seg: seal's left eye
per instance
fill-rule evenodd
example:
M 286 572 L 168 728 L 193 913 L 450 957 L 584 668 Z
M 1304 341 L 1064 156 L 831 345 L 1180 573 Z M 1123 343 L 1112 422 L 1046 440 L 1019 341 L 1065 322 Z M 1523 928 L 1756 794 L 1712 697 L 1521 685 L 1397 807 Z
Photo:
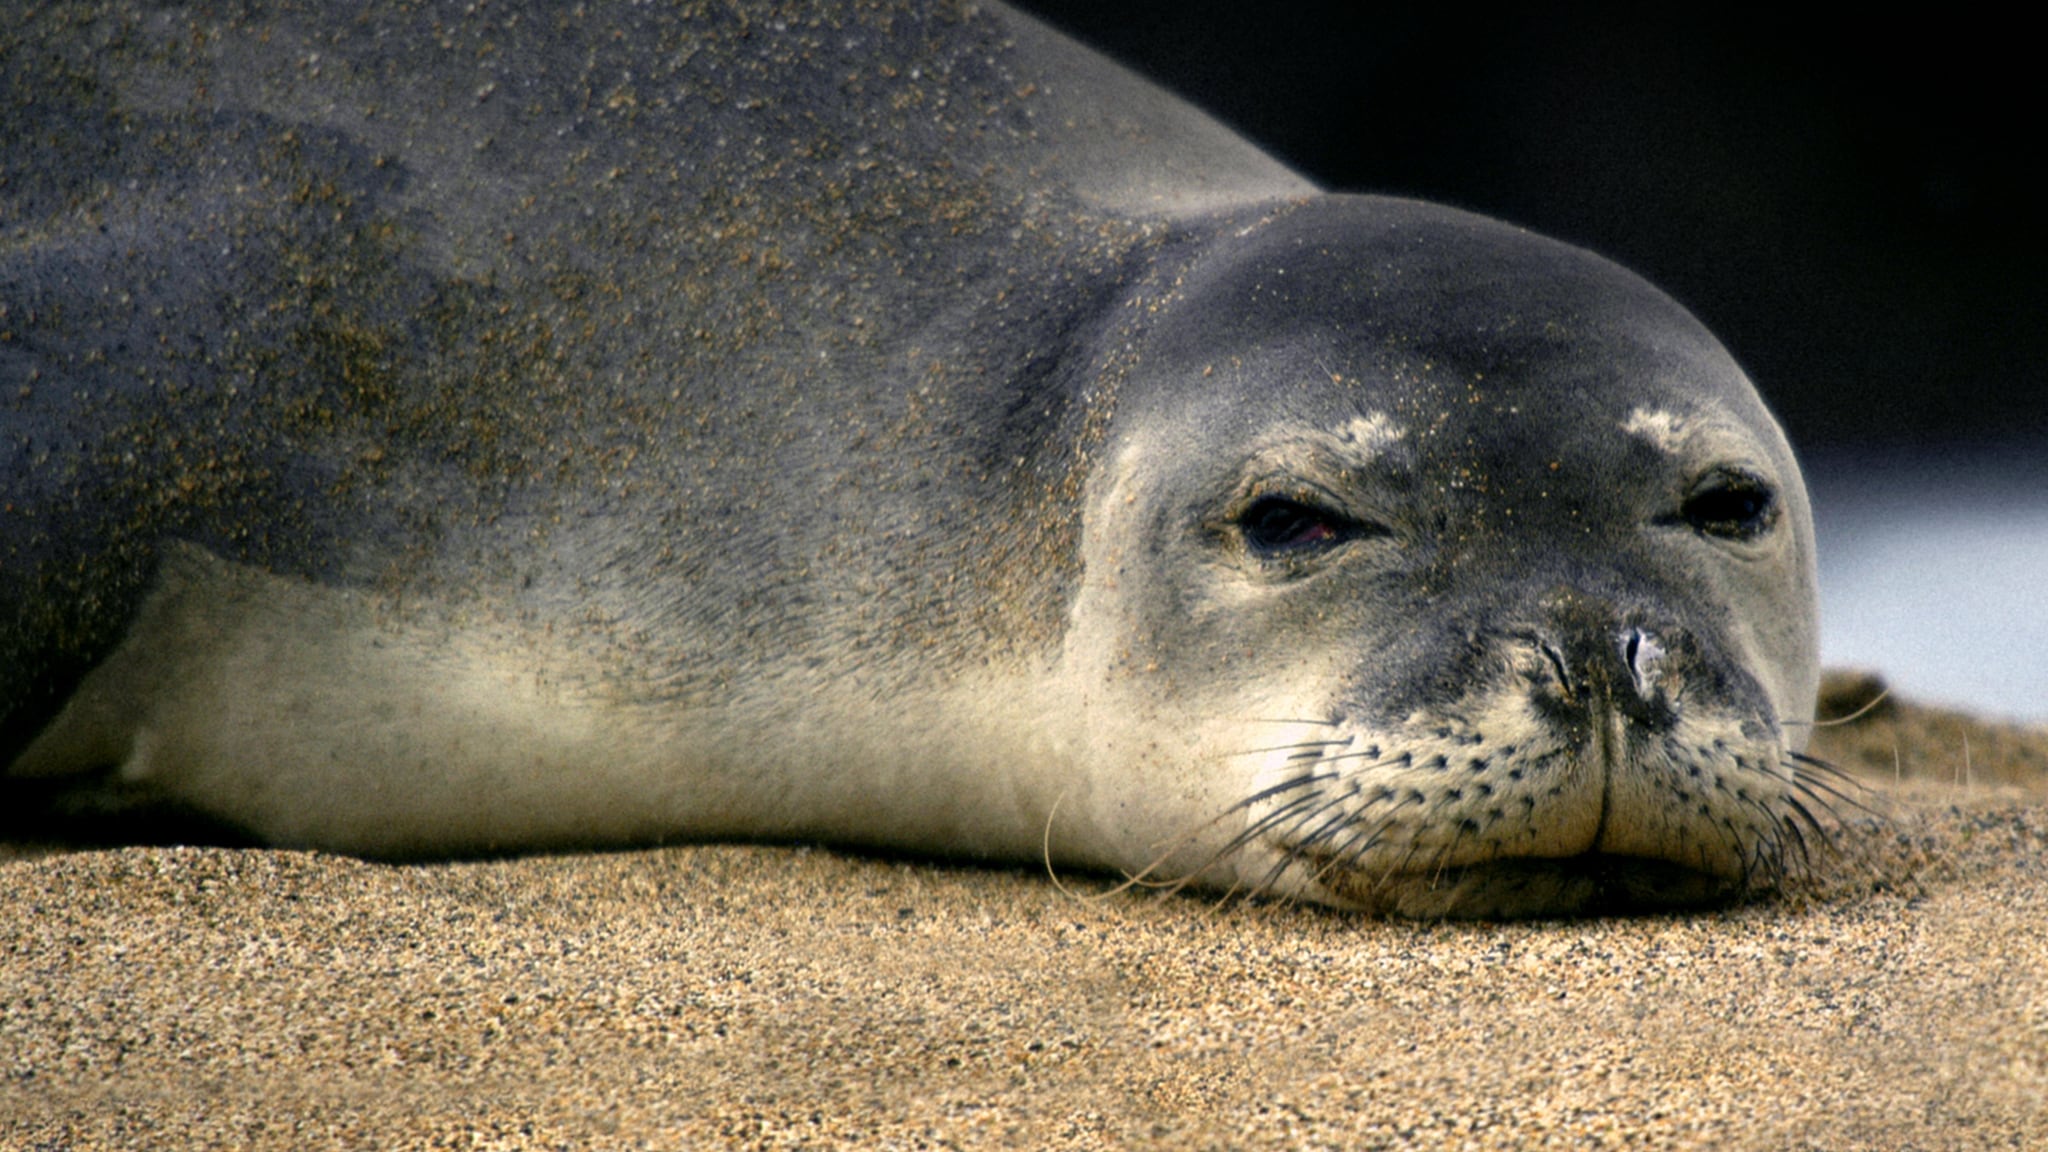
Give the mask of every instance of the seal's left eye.
M 1255 552 L 1273 555 L 1330 545 L 1359 534 L 1361 525 L 1339 513 L 1288 498 L 1269 496 L 1256 500 L 1238 517 L 1237 522 L 1246 544 Z
M 1701 479 L 1686 497 L 1681 510 L 1682 516 L 1697 532 L 1726 539 L 1747 540 L 1759 536 L 1776 521 L 1776 493 L 1766 481 L 1745 472 L 1730 470 L 1718 470 Z

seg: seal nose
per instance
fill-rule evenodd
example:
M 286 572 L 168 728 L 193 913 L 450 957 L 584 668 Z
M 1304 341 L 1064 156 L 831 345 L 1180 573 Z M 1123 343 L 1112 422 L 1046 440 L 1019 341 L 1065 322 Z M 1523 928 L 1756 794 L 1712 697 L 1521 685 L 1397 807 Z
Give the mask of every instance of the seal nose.
M 1574 598 L 1554 613 L 1548 625 L 1524 636 L 1542 657 L 1534 667 L 1538 696 L 1563 721 L 1581 720 L 1593 712 L 1612 709 L 1636 724 L 1657 727 L 1675 719 L 1671 690 L 1672 651 L 1670 638 L 1640 622 L 1626 622 L 1626 615 L 1611 606 Z

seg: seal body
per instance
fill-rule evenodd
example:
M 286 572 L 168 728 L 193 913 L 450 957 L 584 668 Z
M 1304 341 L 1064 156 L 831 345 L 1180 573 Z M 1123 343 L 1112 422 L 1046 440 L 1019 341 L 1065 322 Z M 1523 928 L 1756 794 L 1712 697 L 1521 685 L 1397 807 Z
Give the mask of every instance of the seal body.
M 11 787 L 72 811 L 178 806 L 276 843 L 404 857 L 716 837 L 801 838 L 1096 868 L 1415 914 L 1520 914 L 1685 903 L 1766 887 L 1786 871 L 1815 795 L 1795 756 L 1816 686 L 1811 528 L 1796 464 L 1769 414 L 1728 354 L 1675 303 L 1599 258 L 1479 217 L 1413 202 L 1321 193 L 1196 111 L 1008 8 L 883 0 L 873 4 L 488 8 L 89 4 L 40 9 L 0 44 L 0 756 Z

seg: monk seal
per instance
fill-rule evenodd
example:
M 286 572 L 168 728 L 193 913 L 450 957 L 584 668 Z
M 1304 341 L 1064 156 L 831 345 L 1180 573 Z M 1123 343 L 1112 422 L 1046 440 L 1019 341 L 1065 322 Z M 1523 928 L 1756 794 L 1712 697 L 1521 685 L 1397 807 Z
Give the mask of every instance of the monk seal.
M 999 3 L 498 5 L 99 3 L 41 7 L 0 39 L 0 764 L 40 814 L 191 811 L 267 842 L 395 858 L 717 838 L 796 839 L 1087 868 L 1409 915 L 1515 916 L 1685 905 L 1767 889 L 1798 865 L 1828 794 L 1800 753 L 1817 686 L 1812 527 L 1798 466 L 1772 417 L 1730 355 L 1681 306 L 1605 259 L 1473 214 L 1399 199 L 1325 193 L 1145 81 Z

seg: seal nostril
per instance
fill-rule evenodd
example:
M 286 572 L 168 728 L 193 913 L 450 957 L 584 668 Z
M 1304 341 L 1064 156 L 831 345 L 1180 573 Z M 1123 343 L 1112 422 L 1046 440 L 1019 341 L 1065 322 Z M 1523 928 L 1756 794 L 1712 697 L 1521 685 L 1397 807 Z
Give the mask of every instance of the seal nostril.
M 1576 687 L 1563 654 L 1552 644 L 1544 642 L 1539 644 L 1539 648 L 1550 662 L 1558 684 L 1561 691 L 1567 701 L 1576 701 Z
M 1639 628 L 1629 628 L 1620 635 L 1622 655 L 1637 694 L 1646 699 L 1654 694 L 1656 677 L 1664 655 L 1664 650 L 1653 635 Z

